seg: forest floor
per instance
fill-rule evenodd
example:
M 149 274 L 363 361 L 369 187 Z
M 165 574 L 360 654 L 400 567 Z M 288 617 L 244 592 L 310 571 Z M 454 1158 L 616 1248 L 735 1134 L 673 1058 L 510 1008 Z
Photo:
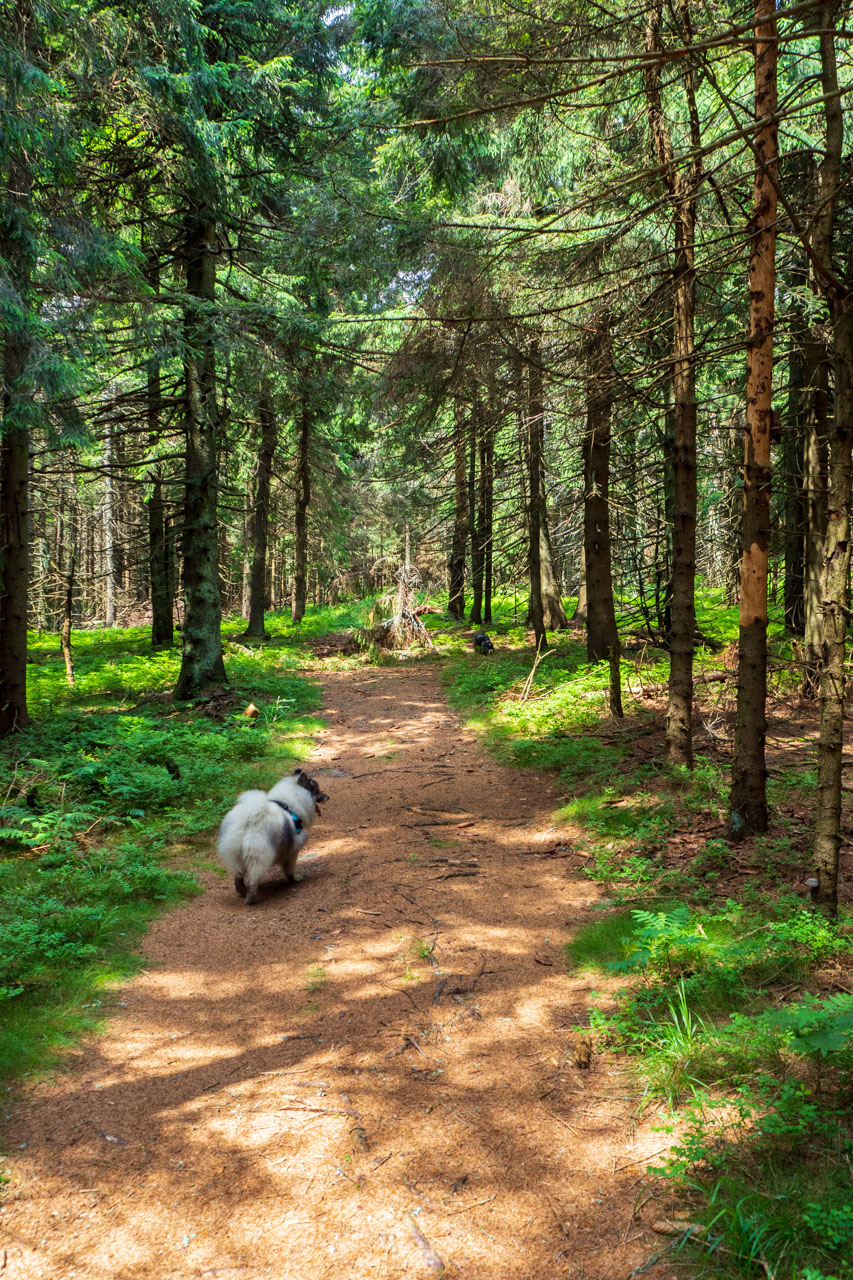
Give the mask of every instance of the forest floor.
M 448 707 L 435 665 L 323 672 L 326 723 L 308 767 L 331 797 L 299 863 L 304 879 L 293 889 L 270 883 L 257 909 L 247 909 L 227 880 L 203 872 L 204 894 L 157 921 L 144 941 L 149 969 L 124 989 L 107 1029 L 75 1050 L 60 1073 L 28 1088 L 4 1135 L 15 1160 L 0 1220 L 0 1269 L 5 1280 L 184 1280 L 188 1278 L 319 1280 L 329 1277 L 457 1276 L 487 1280 L 625 1280 L 669 1243 L 657 1234 L 645 1171 L 667 1142 L 641 1114 L 637 1087 L 623 1068 L 593 1054 L 576 1028 L 588 1022 L 590 981 L 567 972 L 562 943 L 602 896 L 571 849 L 572 828 L 554 825 L 557 784 L 494 762 Z M 642 1274 L 661 1280 L 673 1272 L 665 1260 Z

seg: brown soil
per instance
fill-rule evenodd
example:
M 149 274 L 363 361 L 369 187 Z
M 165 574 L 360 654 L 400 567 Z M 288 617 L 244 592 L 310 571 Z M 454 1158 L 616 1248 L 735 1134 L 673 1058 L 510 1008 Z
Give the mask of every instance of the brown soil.
M 10 1193 L 0 1216 L 0 1259 L 4 1280 L 183 1280 L 190 1277 L 290 1280 L 443 1275 L 481 1280 L 544 1280 L 564 1276 L 624 1280 L 666 1242 L 648 1233 L 644 1166 L 665 1144 L 660 1133 L 637 1123 L 637 1097 L 624 1076 L 594 1055 L 571 1029 L 588 1016 L 589 984 L 566 973 L 560 944 L 599 896 L 551 821 L 559 797 L 549 783 L 490 761 L 447 708 L 434 669 L 333 672 L 324 677 L 327 723 L 309 767 L 332 796 L 299 864 L 305 879 L 294 890 L 271 882 L 257 908 L 246 908 L 225 879 L 206 873 L 204 895 L 157 922 L 145 942 L 150 969 L 126 989 L 105 1034 L 90 1040 L 59 1077 L 33 1087 L 5 1134 L 15 1158 Z

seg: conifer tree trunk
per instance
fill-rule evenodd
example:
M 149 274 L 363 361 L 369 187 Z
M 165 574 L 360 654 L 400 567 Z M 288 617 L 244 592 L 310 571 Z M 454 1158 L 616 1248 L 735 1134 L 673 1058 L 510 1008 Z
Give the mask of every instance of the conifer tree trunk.
M 76 683 L 71 643 L 77 550 L 76 520 L 69 523 L 70 543 L 60 636 L 60 645 L 66 669 L 66 680 L 69 687 L 74 688 Z
M 612 341 L 607 314 L 599 314 L 587 345 L 586 388 L 586 424 L 583 443 L 584 493 L 584 558 L 587 607 L 587 654 L 590 662 L 609 658 L 618 645 L 612 578 L 609 506 L 612 394 Z
M 277 437 L 277 425 L 269 388 L 265 386 L 259 398 L 260 444 L 258 457 L 257 480 L 254 508 L 252 514 L 252 554 L 249 593 L 249 617 L 244 636 L 263 638 L 267 635 L 264 625 L 264 617 L 266 600 L 267 554 L 272 467 Z
M 697 189 L 702 166 L 692 159 L 684 171 L 676 167 L 670 132 L 662 108 L 659 62 L 650 64 L 644 71 L 651 133 L 661 174 L 669 191 L 674 220 L 673 321 L 672 337 L 674 410 L 672 452 L 673 501 L 670 636 L 670 670 L 666 724 L 668 759 L 673 763 L 693 767 L 692 728 L 697 486 L 696 460 L 695 321 L 696 286 L 695 269 L 695 232 Z M 686 63 L 685 84 L 693 145 L 697 150 L 700 142 L 691 63 Z M 651 54 L 660 48 L 659 32 L 662 6 L 660 2 L 647 18 L 646 47 Z M 688 5 L 682 2 L 680 9 L 685 45 L 690 43 L 691 31 Z
M 804 535 L 803 452 L 804 439 L 802 410 L 803 404 L 805 323 L 802 303 L 796 302 L 791 324 L 788 385 L 788 411 L 782 439 L 784 483 L 784 611 L 786 630 L 789 634 L 802 635 L 804 622 Z M 805 284 L 806 273 L 804 265 L 797 265 L 791 272 L 793 286 Z
M 577 624 L 586 624 L 588 611 L 585 535 L 584 531 L 581 544 L 578 571 L 578 585 L 576 606 L 571 619 Z M 586 502 L 584 502 L 584 514 L 586 510 Z
M 112 629 L 116 624 L 116 598 L 119 574 L 116 528 L 116 502 L 114 464 L 114 427 L 111 421 L 107 426 L 104 441 L 104 492 L 103 515 L 105 571 L 105 626 Z
M 187 300 L 184 312 L 184 406 L 186 442 L 185 487 L 182 540 L 184 607 L 182 663 L 174 695 L 180 699 L 188 698 L 212 683 L 227 683 L 222 653 L 221 632 L 221 599 L 218 570 L 217 504 L 218 478 L 218 427 L 213 314 L 216 278 L 216 231 L 212 218 L 201 213 L 188 217 L 184 238 Z
M 483 531 L 484 573 L 484 606 L 483 617 L 484 625 L 490 625 L 492 621 L 493 567 L 493 550 L 494 530 L 493 517 L 495 424 L 491 414 L 483 438 L 484 451 L 482 459 L 484 526 Z
M 3 424 L 0 439 L 0 738 L 29 724 L 26 693 L 27 649 L 28 512 L 28 479 L 29 447 L 23 404 L 28 392 L 28 366 L 29 344 L 23 335 L 7 331 L 3 345 Z M 0 230 L 0 257 L 14 249 Z
M 838 89 L 835 24 L 839 7 L 838 0 L 826 0 L 820 19 L 821 83 L 826 123 L 826 145 L 818 176 L 819 214 L 811 244 L 820 266 L 820 291 L 829 302 L 832 327 L 835 403 L 829 439 L 829 494 L 823 562 L 823 631 L 820 661 L 820 722 L 814 856 L 817 884 L 812 897 L 823 912 L 833 918 L 838 908 L 838 865 L 841 830 L 842 766 L 846 640 L 850 614 L 850 558 L 851 446 L 853 442 L 853 300 L 849 281 L 836 279 L 832 271 L 832 245 L 844 142 L 844 121 Z
M 148 563 L 152 619 L 152 647 L 171 647 L 174 639 L 173 602 L 161 464 L 156 461 L 148 470 L 148 480 L 151 487 L 147 504 L 148 542 Z M 158 356 L 154 352 L 149 358 L 147 371 L 146 408 L 149 448 L 155 449 L 160 436 L 160 410 L 162 395 L 160 366 Z M 148 259 L 146 279 L 155 294 L 159 292 L 159 266 L 156 251 L 152 250 Z
M 528 418 L 527 449 L 528 472 L 530 493 L 533 494 L 534 478 L 536 486 L 539 533 L 538 542 L 539 588 L 544 626 L 546 630 L 556 630 L 569 626 L 563 604 L 558 575 L 554 559 L 547 514 L 544 455 L 545 421 L 544 401 L 542 385 L 542 367 L 538 371 L 538 393 L 540 400 L 540 413 Z M 534 626 L 534 613 L 533 588 L 531 582 L 531 593 L 528 604 L 528 623 Z M 538 458 L 538 471 L 534 470 L 531 452 Z M 536 346 L 537 357 L 541 362 L 541 352 L 537 341 Z
M 456 410 L 455 427 L 453 439 L 455 512 L 450 553 L 448 562 L 449 580 L 448 613 L 459 621 L 465 620 L 464 592 L 465 572 L 465 556 L 468 537 L 468 498 L 466 480 L 466 444 L 464 426 L 464 410 L 460 404 Z
M 814 861 L 818 884 L 812 896 L 825 914 L 835 917 L 838 905 L 838 864 L 841 835 L 842 765 L 846 639 L 850 605 L 850 555 L 851 443 L 853 436 L 853 307 L 848 296 L 836 300 L 833 333 L 835 349 L 835 412 L 830 445 L 830 484 L 824 557 L 823 610 L 824 620 L 820 670 L 820 711 L 814 851 Z
M 542 515 L 542 522 L 540 526 L 540 577 L 544 622 L 546 629 L 553 630 L 565 629 L 568 625 L 568 619 L 562 601 L 562 594 L 554 556 L 547 513 L 545 493 L 543 484 L 540 508 Z
M 767 831 L 768 822 L 765 751 L 766 729 L 767 589 L 770 511 L 770 447 L 772 416 L 772 370 L 775 279 L 777 136 L 777 28 L 774 0 L 755 0 L 755 117 L 762 122 L 755 138 L 756 158 L 753 209 L 753 235 L 750 259 L 750 299 L 744 480 L 743 551 L 741 583 L 737 708 L 732 771 L 730 830 L 735 838 Z
M 828 448 L 829 356 L 822 336 L 812 328 L 804 343 L 803 356 L 802 414 L 804 423 L 803 462 L 803 476 L 805 532 L 804 540 L 803 659 L 802 692 L 804 697 L 812 699 L 818 696 L 820 680 L 820 663 L 823 634 L 823 556 L 827 525 L 828 475 Z
M 297 495 L 294 531 L 294 567 L 293 572 L 292 621 L 299 624 L 305 615 L 307 600 L 308 551 L 307 516 L 311 495 L 310 461 L 309 456 L 311 429 L 311 411 L 308 391 L 304 390 L 302 395 L 297 452 Z
M 546 649 L 547 645 L 542 590 L 541 549 L 543 511 L 543 491 L 541 481 L 544 407 L 543 398 L 541 352 L 538 339 L 530 343 L 530 355 L 528 367 L 527 434 L 528 484 L 528 542 L 529 590 L 528 624 L 533 628 L 537 651 Z
M 29 725 L 26 690 L 27 656 L 27 600 L 29 544 L 29 471 L 28 408 L 32 390 L 29 368 L 31 344 L 28 324 L 33 306 L 31 280 L 36 259 L 28 213 L 31 182 L 24 156 L 12 146 L 3 184 L 6 188 L 0 207 L 0 261 L 4 263 L 9 290 L 6 306 L 11 316 L 2 335 L 2 426 L 0 430 L 0 738 Z M 18 0 L 8 8 L 9 37 L 25 57 L 32 34 L 32 13 L 27 0 Z M 17 86 L 9 84 L 6 101 L 11 127 L 18 127 L 14 121 Z
M 470 505 L 472 583 L 473 601 L 469 616 L 469 624 L 479 627 L 483 625 L 483 599 L 485 556 L 485 438 L 480 407 L 477 403 L 471 420 L 470 437 L 470 448 L 471 452 L 470 479 L 471 500 Z M 479 471 L 475 475 L 477 459 L 479 462 Z

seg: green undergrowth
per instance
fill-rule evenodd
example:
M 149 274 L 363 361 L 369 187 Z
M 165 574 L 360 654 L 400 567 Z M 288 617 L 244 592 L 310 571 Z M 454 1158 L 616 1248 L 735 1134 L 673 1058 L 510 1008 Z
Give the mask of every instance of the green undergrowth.
M 266 613 L 264 625 L 269 637 L 266 641 L 243 640 L 242 634 L 246 623 L 240 618 L 230 618 L 223 621 L 223 638 L 231 641 L 233 645 L 249 648 L 255 652 L 282 646 L 294 651 L 308 651 L 309 642 L 330 634 L 350 631 L 367 625 L 376 597 L 368 597 L 359 601 L 346 601 L 334 606 L 309 605 L 301 622 L 294 625 L 289 610 L 279 610 Z
M 793 890 L 807 865 L 815 780 L 813 768 L 776 771 L 767 789 L 774 822 L 770 835 L 732 847 L 723 836 L 730 781 L 727 761 L 700 756 L 693 771 L 669 767 L 662 759 L 662 727 L 639 694 L 642 686 L 666 683 L 669 668 L 664 652 L 638 643 L 622 657 L 621 670 L 626 720 L 620 724 L 608 717 L 608 666 L 587 663 L 583 642 L 560 636 L 529 681 L 534 652 L 513 627 L 494 628 L 496 652 L 486 660 L 469 650 L 451 653 L 445 669 L 451 699 L 499 759 L 556 775 L 566 797 L 555 817 L 581 856 L 583 872 L 601 885 L 603 896 L 594 920 L 583 925 L 565 949 L 568 967 L 601 986 L 590 1017 L 599 1042 L 633 1062 L 645 1100 L 665 1109 L 665 1128 L 675 1136 L 672 1154 L 654 1173 L 690 1217 L 671 1251 L 693 1269 L 710 1276 L 771 1276 L 778 1280 L 842 1280 L 853 1275 L 853 996 L 845 989 L 853 951 L 853 931 L 844 921 L 837 929 L 815 914 Z M 696 619 L 709 643 L 697 653 L 697 670 L 719 668 L 721 648 L 738 638 L 737 610 L 700 591 Z M 774 689 L 783 694 L 795 681 L 778 607 L 770 624 Z M 622 602 L 620 631 L 638 626 L 633 602 Z
M 853 1072 L 853 994 L 833 989 L 832 974 L 851 965 L 853 929 L 828 923 L 794 898 L 780 898 L 760 911 L 729 900 L 717 911 L 670 903 L 614 914 L 583 928 L 565 949 L 569 968 L 593 976 L 627 976 L 629 983 L 592 1013 L 591 1021 L 602 1042 L 633 1057 L 646 1094 L 666 1100 L 672 1117 L 662 1127 L 676 1139 L 667 1160 L 654 1170 L 691 1211 L 692 1229 L 682 1240 L 690 1260 L 702 1273 L 785 1277 L 853 1276 L 853 1215 L 851 1191 Z
M 44 1067 L 85 1029 L 95 1024 L 114 997 L 110 989 L 138 965 L 133 946 L 149 920 L 196 889 L 193 869 L 210 863 L 209 841 L 200 837 L 242 788 L 271 785 L 304 752 L 319 694 L 298 672 L 294 655 L 282 649 L 225 646 L 230 686 L 194 704 L 174 704 L 169 695 L 181 662 L 177 649 L 152 652 L 145 629 L 74 633 L 76 688 L 69 688 L 55 638 L 32 637 L 28 681 L 32 727 L 0 743 L 0 771 L 9 781 L 0 799 L 0 1077 L 7 1080 Z M 259 710 L 255 719 L 243 715 L 249 701 Z M 183 844 L 179 867 L 174 850 Z

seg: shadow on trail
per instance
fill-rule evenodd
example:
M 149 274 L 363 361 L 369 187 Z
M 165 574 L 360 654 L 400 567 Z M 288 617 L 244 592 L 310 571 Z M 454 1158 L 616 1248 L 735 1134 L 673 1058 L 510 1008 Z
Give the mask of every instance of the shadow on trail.
M 585 1020 L 588 989 L 566 973 L 560 949 L 567 910 L 586 906 L 596 892 L 569 868 L 537 858 L 553 802 L 540 782 L 487 762 L 461 733 L 432 677 L 406 672 L 361 681 L 350 673 L 327 681 L 328 714 L 341 720 L 317 752 L 310 771 L 345 769 L 299 866 L 308 874 L 294 889 L 271 881 L 258 908 L 247 909 L 227 881 L 206 876 L 207 892 L 155 925 L 148 948 L 154 967 L 123 993 L 123 1012 L 13 1127 L 31 1213 L 19 1210 L 20 1275 L 114 1276 L 134 1280 L 154 1274 L 183 1277 L 232 1273 L 304 1280 L 429 1273 L 429 1246 L 448 1264 L 447 1274 L 503 1280 L 627 1275 L 641 1254 L 628 1245 L 638 1155 L 627 1132 L 633 1103 L 613 1073 L 575 1069 L 570 1026 Z M 440 754 L 449 775 L 433 787 L 428 767 Z M 45 1236 L 47 1205 L 64 1207 Z M 397 760 L 376 759 L 391 735 Z M 450 875 L 476 861 L 475 874 Z M 38 1255 L 44 1269 L 25 1269 Z

